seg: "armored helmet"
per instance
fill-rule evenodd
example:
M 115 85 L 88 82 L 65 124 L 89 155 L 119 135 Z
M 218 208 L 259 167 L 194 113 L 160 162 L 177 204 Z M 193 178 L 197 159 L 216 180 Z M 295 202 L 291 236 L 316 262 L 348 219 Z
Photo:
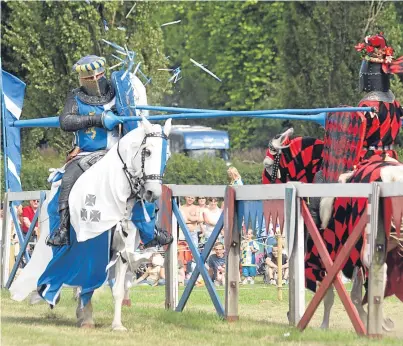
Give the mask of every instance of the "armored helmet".
M 361 53 L 362 61 L 359 76 L 359 91 L 367 91 L 365 92 L 378 91 L 387 92 L 390 88 L 389 71 L 388 67 L 392 61 L 393 57 L 393 48 L 387 46 L 386 40 L 382 32 L 373 36 L 369 36 L 365 37 L 364 43 L 360 43 L 354 48 Z
M 95 55 L 89 55 L 82 58 L 76 62 L 73 66 L 73 72 L 78 72 L 79 76 L 79 82 L 85 93 L 86 93 L 90 96 L 101 96 L 105 95 L 108 90 L 108 82 L 105 76 L 105 71 L 104 67 L 106 63 L 106 59 Z

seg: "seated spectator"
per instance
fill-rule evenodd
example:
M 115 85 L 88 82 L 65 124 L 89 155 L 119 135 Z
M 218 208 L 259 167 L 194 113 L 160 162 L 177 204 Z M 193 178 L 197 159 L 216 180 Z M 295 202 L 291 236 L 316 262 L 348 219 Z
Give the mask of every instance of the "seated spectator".
M 241 284 L 248 284 L 246 283 L 254 284 L 254 279 L 256 275 L 256 259 L 255 255 L 259 248 L 257 242 L 253 238 L 253 232 L 250 228 L 247 233 L 246 239 L 241 242 L 241 255 L 242 275 L 245 277 Z
M 266 268 L 267 276 L 271 285 L 276 285 L 275 277 L 278 273 L 278 249 L 277 247 L 273 247 L 273 251 L 267 255 L 265 262 L 266 262 Z M 287 283 L 289 273 L 288 266 L 289 266 L 288 259 L 286 254 L 282 254 L 282 283 L 283 285 Z
M 31 223 L 38 208 L 39 202 L 39 200 L 31 200 L 28 206 L 22 208 L 22 232 L 26 235 L 31 225 Z M 30 242 L 31 241 L 36 241 L 37 237 L 39 236 L 38 221 L 37 222 L 33 231 Z
M 135 284 L 144 285 L 154 286 L 158 286 L 165 285 L 165 278 L 164 263 L 164 259 L 160 253 L 154 253 L 151 259 L 151 264 L 147 268 L 144 274 L 140 278 L 135 281 Z
M 209 268 L 208 271 L 211 278 L 216 285 L 225 285 L 225 262 L 224 245 L 219 242 L 215 242 L 214 248 L 215 254 L 210 255 L 208 259 L 207 264 Z

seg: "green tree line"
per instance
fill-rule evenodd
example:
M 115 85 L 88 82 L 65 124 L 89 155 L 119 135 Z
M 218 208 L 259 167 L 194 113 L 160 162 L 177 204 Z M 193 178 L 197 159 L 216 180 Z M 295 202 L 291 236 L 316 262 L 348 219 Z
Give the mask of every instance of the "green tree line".
M 328 107 L 342 105 L 356 105 L 361 97 L 357 90 L 360 59 L 354 48 L 355 44 L 362 41 L 364 36 L 383 31 L 390 45 L 394 47 L 396 56 L 403 56 L 403 9 L 398 2 L 373 1 L 357 2 L 262 2 L 258 1 L 204 2 L 143 2 L 119 1 L 63 2 L 47 1 L 37 2 L 11 1 L 1 3 L 1 39 L 2 67 L 28 83 L 22 119 L 55 115 L 61 112 L 67 93 L 78 85 L 77 76 L 71 72 L 72 65 L 83 55 L 94 54 L 106 56 L 110 67 L 118 62 L 111 57 L 113 50 L 102 42 L 103 38 L 135 50 L 143 71 L 153 79 L 147 87 L 149 102 L 155 104 L 230 110 L 243 110 Z M 313 123 L 240 118 L 230 119 L 201 120 L 196 123 L 229 130 L 232 149 L 265 147 L 269 139 L 286 126 L 294 126 L 298 135 L 322 136 L 321 130 Z M 44 160 L 38 160 L 38 148 L 49 147 L 57 152 L 53 156 L 61 161 L 70 147 L 72 136 L 57 129 L 22 129 L 22 146 L 24 155 L 23 175 L 30 176 Z M 170 73 L 159 69 L 181 66 L 182 79 L 175 83 L 168 83 Z M 191 63 L 190 58 L 202 63 L 223 81 L 216 80 Z M 403 87 L 399 79 L 393 79 L 392 88 L 398 99 L 403 100 Z M 177 20 L 181 23 L 160 27 L 164 23 Z M 27 188 L 37 188 L 33 182 Z

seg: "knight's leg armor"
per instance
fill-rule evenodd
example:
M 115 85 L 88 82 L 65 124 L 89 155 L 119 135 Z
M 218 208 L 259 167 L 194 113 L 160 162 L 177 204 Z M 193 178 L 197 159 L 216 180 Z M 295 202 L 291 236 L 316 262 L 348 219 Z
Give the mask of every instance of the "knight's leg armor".
M 156 213 L 158 212 L 158 208 L 156 208 L 154 203 L 145 203 L 145 205 L 147 212 L 151 218 L 148 222 L 145 220 L 144 211 L 141 203 L 137 202 L 133 209 L 132 220 L 135 225 L 139 231 L 140 238 L 145 248 L 167 245 L 171 244 L 174 238 L 165 230 L 160 229 L 156 227 Z
M 80 160 L 76 159 L 70 163 L 66 166 L 66 170 L 64 175 L 62 179 L 62 183 L 60 188 L 59 203 L 60 224 L 58 229 L 47 241 L 47 245 L 58 247 L 70 244 L 70 218 L 68 200 L 70 192 L 74 184 L 78 178 L 82 175 L 83 171 L 78 164 Z
M 153 236 L 155 237 L 150 241 L 149 242 L 144 244 L 144 247 L 147 248 L 151 247 L 168 245 L 172 243 L 173 241 L 173 237 L 165 230 L 155 227 Z M 141 234 L 140 232 L 140 236 L 141 238 Z

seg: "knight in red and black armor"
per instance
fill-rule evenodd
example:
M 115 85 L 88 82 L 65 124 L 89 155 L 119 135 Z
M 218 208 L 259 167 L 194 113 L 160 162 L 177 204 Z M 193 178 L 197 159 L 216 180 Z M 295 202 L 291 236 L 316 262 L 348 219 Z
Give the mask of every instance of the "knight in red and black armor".
M 375 109 L 375 112 L 366 112 L 366 130 L 363 148 L 359 159 L 367 158 L 374 154 L 383 155 L 387 154 L 397 160 L 397 154 L 394 148 L 395 141 L 398 135 L 401 125 L 401 119 L 403 115 L 403 110 L 401 106 L 390 89 L 390 74 L 403 74 L 403 57 L 396 60 L 393 59 L 393 48 L 387 45 L 386 41 L 382 33 L 372 36 L 367 36 L 363 42 L 355 46 L 355 49 L 361 53 L 362 61 L 361 68 L 359 74 L 359 92 L 363 91 L 367 92 L 359 103 L 358 107 L 371 107 Z
M 359 92 L 366 92 L 358 105 L 360 107 L 370 107 L 374 109 L 374 112 L 365 112 L 366 127 L 363 142 L 362 148 L 355 156 L 354 160 L 357 164 L 363 160 L 367 159 L 374 155 L 389 156 L 398 160 L 397 153 L 393 148 L 401 126 L 401 120 L 403 116 L 403 110 L 401 106 L 390 89 L 390 74 L 403 74 L 403 56 L 398 59 L 393 59 L 393 48 L 387 45 L 386 41 L 382 33 L 372 36 L 367 36 L 363 42 L 355 46 L 356 51 L 361 52 L 362 62 L 359 74 Z M 320 198 L 310 198 L 310 210 L 317 227 L 320 228 L 321 222 L 319 215 Z M 325 178 L 322 170 L 315 174 L 314 183 L 320 183 L 329 182 L 327 178 Z M 336 182 L 338 177 L 330 182 Z

